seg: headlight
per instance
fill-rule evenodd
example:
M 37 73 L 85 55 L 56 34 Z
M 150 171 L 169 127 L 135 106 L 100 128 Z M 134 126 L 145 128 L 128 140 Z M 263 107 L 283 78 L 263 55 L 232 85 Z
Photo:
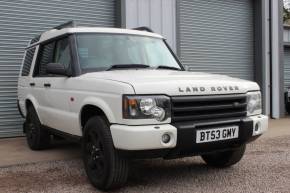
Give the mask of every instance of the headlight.
M 260 114 L 262 113 L 261 102 L 261 93 L 259 92 L 248 92 L 247 95 L 247 116 L 250 116 Z
M 124 96 L 123 99 L 123 118 L 126 119 L 155 119 L 159 121 L 163 121 L 171 117 L 171 111 L 170 98 L 166 96 L 161 95 L 151 96 L 135 96 L 131 95 L 133 96 Z

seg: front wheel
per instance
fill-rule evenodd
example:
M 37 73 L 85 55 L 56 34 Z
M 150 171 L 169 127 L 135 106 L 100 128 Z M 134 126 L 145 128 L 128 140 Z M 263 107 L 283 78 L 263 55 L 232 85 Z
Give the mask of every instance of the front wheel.
M 205 162 L 209 165 L 213 167 L 222 168 L 231 166 L 239 162 L 242 158 L 245 152 L 246 146 L 247 145 L 243 145 L 237 149 L 225 151 L 223 152 L 219 152 L 207 154 L 201 156 Z
M 82 143 L 83 151 L 83 159 L 86 173 L 91 183 L 97 188 L 101 190 L 108 190 L 120 187 L 126 183 L 128 175 L 128 165 L 127 160 L 121 157 L 116 151 L 114 147 L 110 130 L 109 126 L 105 118 L 96 116 L 89 119 L 84 128 L 84 134 Z

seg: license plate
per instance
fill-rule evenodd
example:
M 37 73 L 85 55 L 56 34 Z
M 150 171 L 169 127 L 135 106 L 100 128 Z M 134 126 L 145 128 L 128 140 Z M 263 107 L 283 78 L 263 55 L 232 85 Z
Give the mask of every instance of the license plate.
M 233 139 L 238 138 L 239 132 L 239 127 L 237 126 L 229 126 L 227 127 L 215 128 L 199 130 L 196 131 L 196 143 L 204 143 L 218 141 Z

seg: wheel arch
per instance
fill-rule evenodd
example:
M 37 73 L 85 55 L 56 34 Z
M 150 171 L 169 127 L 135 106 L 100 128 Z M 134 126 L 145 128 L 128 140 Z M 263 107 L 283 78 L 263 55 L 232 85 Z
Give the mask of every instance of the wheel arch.
M 109 106 L 103 101 L 102 101 L 92 98 L 89 99 L 88 98 L 84 104 L 83 104 L 79 114 L 79 121 L 82 131 L 86 122 L 93 116 L 99 115 L 100 116 L 104 116 L 110 124 L 115 122 L 115 118 L 113 113 Z
M 41 123 L 42 123 L 41 117 L 39 115 L 39 104 L 35 98 L 33 96 L 29 95 L 28 95 L 25 100 L 25 102 L 24 115 L 27 116 L 28 109 L 30 106 L 34 106 L 33 107 L 35 110 Z

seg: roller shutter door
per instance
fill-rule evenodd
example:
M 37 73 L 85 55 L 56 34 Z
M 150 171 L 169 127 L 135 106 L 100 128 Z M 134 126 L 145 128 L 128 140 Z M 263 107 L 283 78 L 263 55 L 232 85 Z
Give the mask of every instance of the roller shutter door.
M 19 0 L 15 1 L 7 0 L 6 1 L 0 0 L 0 70 L 0 137 L 16 136 L 22 134 L 22 126 L 23 120 L 17 111 L 16 96 L 17 78 L 22 60 L 25 47 L 30 39 L 42 32 L 67 21 L 72 20 L 81 25 L 86 26 L 90 26 L 115 27 L 115 0 L 51 0 L 47 1 L 31 0 Z
M 254 15 L 253 0 L 180 0 L 178 3 L 178 25 L 179 55 L 183 64 L 189 67 L 190 70 L 230 75 L 231 76 L 250 80 L 254 80 Z
M 285 47 L 284 52 L 284 84 L 285 92 L 289 86 L 290 88 L 290 47 Z

